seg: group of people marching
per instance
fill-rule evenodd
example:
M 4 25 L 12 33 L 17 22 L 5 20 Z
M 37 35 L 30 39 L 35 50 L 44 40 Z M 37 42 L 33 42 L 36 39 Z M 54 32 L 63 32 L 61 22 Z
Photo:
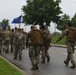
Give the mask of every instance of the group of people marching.
M 26 36 L 26 32 L 23 31 L 23 29 L 15 27 L 15 29 L 13 29 L 9 30 L 7 26 L 6 28 L 3 32 L 1 27 L 0 26 L 0 54 L 3 50 L 3 52 L 8 53 L 9 53 L 11 49 L 11 52 L 14 52 L 14 59 L 17 59 L 17 55 L 19 52 L 19 58 L 21 61 L 22 57 L 22 51 L 25 44 L 26 39 L 25 41 Z
M 42 59 L 41 63 L 50 62 L 50 56 L 48 52 L 48 48 L 49 49 L 52 38 L 51 34 L 50 33 L 46 27 L 42 25 L 42 26 L 39 27 L 39 29 L 34 25 L 33 24 L 30 28 L 30 30 L 27 34 L 23 29 L 19 28 L 17 28 L 9 30 L 7 26 L 5 31 L 2 31 L 2 29 L 0 26 L 0 54 L 2 50 L 6 53 L 9 53 L 9 49 L 12 51 L 10 52 L 14 52 L 14 58 L 12 59 L 18 60 L 16 59 L 22 60 L 22 50 L 26 48 L 25 47 L 29 49 L 29 56 L 31 63 L 32 67 L 31 70 L 37 70 L 38 68 L 39 60 L 39 56 L 41 53 L 41 59 Z M 73 54 L 74 54 L 74 49 L 75 41 L 69 41 L 67 37 L 66 41 L 67 49 L 67 57 L 65 61 L 64 60 L 64 64 L 68 66 L 70 59 L 72 64 L 72 66 L 70 67 L 74 69 L 76 66 Z M 64 36 L 68 37 L 68 34 L 71 34 L 67 31 L 69 31 L 69 27 L 73 26 L 72 25 L 71 23 L 67 23 L 65 27 L 65 29 L 58 39 L 53 43 L 56 43 L 61 40 Z M 10 49 L 9 47 L 10 44 Z M 19 53 L 19 58 L 18 56 Z
M 14 29 L 9 30 L 7 26 L 6 28 L 3 32 L 1 26 L 0 28 L 0 54 L 3 50 L 3 52 L 7 53 L 11 52 L 10 51 L 14 53 L 14 55 L 13 59 L 18 60 L 16 59 L 22 60 L 22 50 L 26 48 L 24 47 L 29 48 L 29 56 L 33 67 L 30 69 L 34 70 L 38 69 L 39 57 L 40 52 L 42 56 L 42 63 L 45 63 L 46 60 L 45 60 L 47 57 L 47 62 L 50 62 L 50 57 L 48 51 L 50 45 L 51 39 L 49 41 L 46 36 L 49 34 L 50 34 L 48 30 L 45 29 L 45 26 L 41 26 L 40 29 L 37 29 L 37 26 L 36 28 L 33 24 L 30 28 L 30 30 L 27 34 L 23 29 L 15 27 Z

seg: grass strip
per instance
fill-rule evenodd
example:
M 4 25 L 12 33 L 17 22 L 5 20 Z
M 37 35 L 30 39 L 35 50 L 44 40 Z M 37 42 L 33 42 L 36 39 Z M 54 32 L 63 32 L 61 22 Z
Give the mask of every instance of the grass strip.
M 18 71 L 14 66 L 11 65 L 6 61 L 0 57 L 0 75 L 23 75 L 20 71 L 19 73 L 19 69 Z

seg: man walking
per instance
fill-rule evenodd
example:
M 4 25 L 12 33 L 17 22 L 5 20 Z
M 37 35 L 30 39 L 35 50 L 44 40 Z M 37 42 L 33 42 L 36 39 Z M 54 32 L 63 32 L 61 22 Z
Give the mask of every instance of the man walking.
M 39 57 L 39 46 L 43 44 L 43 40 L 42 35 L 40 31 L 41 30 L 35 29 L 35 26 L 33 25 L 32 24 L 30 32 L 27 34 L 26 41 L 26 48 L 29 47 L 29 55 L 31 62 L 32 66 L 31 70 L 37 70 L 38 69 Z
M 23 45 L 25 45 L 24 37 L 22 33 L 20 27 L 17 32 L 14 36 L 13 40 L 14 52 L 14 59 L 16 60 L 19 53 L 19 60 L 22 60 L 22 55 Z
M 73 38 L 75 37 L 71 38 L 69 38 L 73 36 L 72 35 L 73 30 L 69 31 L 71 27 L 72 29 L 72 23 L 70 22 L 66 24 L 65 27 L 66 28 L 60 36 L 55 42 L 56 43 L 61 40 L 64 36 L 66 36 L 66 40 L 67 50 L 67 57 L 65 61 L 64 59 L 64 63 L 68 66 L 68 65 L 71 60 L 72 66 L 70 67 L 74 69 L 76 66 L 73 54 L 74 54 L 74 50 L 75 40 Z

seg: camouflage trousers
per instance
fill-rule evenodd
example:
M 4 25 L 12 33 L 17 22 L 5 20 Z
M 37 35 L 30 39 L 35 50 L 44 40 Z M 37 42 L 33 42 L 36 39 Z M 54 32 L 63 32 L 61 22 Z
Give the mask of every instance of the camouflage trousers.
M 38 50 L 39 46 L 29 46 L 29 57 L 31 61 L 32 66 L 39 63 L 39 48 Z
M 67 56 L 66 61 L 68 64 L 70 60 L 72 64 L 75 64 L 74 55 L 73 56 L 74 52 L 74 45 L 76 44 L 69 42 L 67 42 Z
M 4 43 L 4 45 L 5 49 L 4 47 L 5 53 L 9 53 L 9 48 L 10 40 L 6 40 L 5 38 Z
M 50 58 L 48 51 L 49 47 L 50 46 L 42 46 L 41 52 L 42 50 L 42 60 L 46 61 L 45 60 L 46 58 Z
M 18 55 L 20 60 L 22 59 L 22 54 L 23 46 L 17 45 L 16 44 L 13 50 L 14 50 L 14 59 L 17 59 Z

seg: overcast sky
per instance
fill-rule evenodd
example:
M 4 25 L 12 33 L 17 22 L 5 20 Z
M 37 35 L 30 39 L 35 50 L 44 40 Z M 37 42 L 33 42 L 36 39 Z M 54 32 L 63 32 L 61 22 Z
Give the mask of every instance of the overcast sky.
M 14 18 L 19 17 L 17 16 L 21 15 L 22 12 L 21 9 L 23 5 L 26 5 L 26 1 L 25 3 L 26 0 L 0 0 L 0 21 L 2 21 L 5 17 L 5 19 L 9 19 L 10 25 L 13 19 Z M 60 7 L 61 7 L 63 12 L 72 17 L 73 17 L 74 13 L 75 15 L 76 9 L 76 0 L 62 0 L 62 4 L 61 2 Z M 11 26 L 12 26 L 12 25 L 11 24 Z

